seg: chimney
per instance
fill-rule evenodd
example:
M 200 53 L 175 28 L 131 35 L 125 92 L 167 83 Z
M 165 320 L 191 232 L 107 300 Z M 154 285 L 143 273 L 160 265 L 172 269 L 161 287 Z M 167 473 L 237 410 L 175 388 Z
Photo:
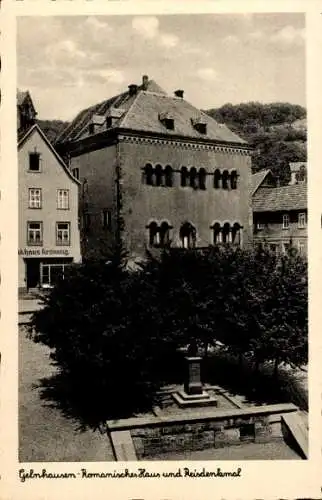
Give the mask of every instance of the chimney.
M 138 86 L 135 84 L 130 84 L 128 87 L 129 91 L 129 95 L 132 96 L 136 94 L 138 89 Z
M 300 167 L 300 163 L 298 162 L 290 162 L 289 165 L 291 174 L 291 178 L 289 184 L 289 185 L 293 185 L 298 183 L 298 174 Z
M 147 75 L 143 75 L 142 80 L 142 88 L 144 91 L 147 90 L 148 86 L 149 78 Z
M 179 98 L 183 98 L 184 94 L 184 91 L 180 89 L 179 89 L 175 91 L 174 94 L 175 96 Z

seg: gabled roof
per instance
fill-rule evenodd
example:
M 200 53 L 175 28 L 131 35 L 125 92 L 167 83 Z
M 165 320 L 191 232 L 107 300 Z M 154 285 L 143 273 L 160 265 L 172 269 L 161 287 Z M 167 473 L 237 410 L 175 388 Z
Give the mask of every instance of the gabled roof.
M 202 138 L 207 140 L 223 142 L 247 144 L 244 140 L 239 137 L 224 125 L 218 123 L 211 117 L 200 111 L 182 98 L 168 96 L 155 93 L 143 91 L 139 92 L 133 104 L 121 121 L 119 126 L 123 128 L 140 131 L 153 132 L 158 134 L 175 135 L 194 138 Z M 174 121 L 174 130 L 168 130 L 162 123 L 159 118 L 160 113 L 170 111 Z M 201 116 L 203 122 L 207 125 L 207 129 L 206 134 L 201 133 L 193 126 L 193 120 Z
M 17 105 L 20 106 L 25 100 L 29 95 L 30 98 L 29 92 L 27 91 L 20 91 L 18 88 L 17 93 Z
M 38 124 L 34 124 L 31 128 L 28 129 L 20 139 L 18 139 L 18 149 L 22 147 L 23 145 L 33 133 L 38 132 L 41 137 L 54 155 L 67 174 L 75 183 L 80 185 L 80 181 L 74 177 L 69 169 L 63 160 L 52 145 L 44 133 L 41 129 Z
M 307 183 L 299 183 L 297 184 L 290 185 L 274 188 L 261 188 L 254 194 L 252 202 L 253 208 L 253 212 L 273 212 L 280 211 L 303 210 L 307 209 Z
M 251 182 L 251 195 L 254 195 L 257 190 L 260 186 L 267 176 L 268 174 L 272 174 L 271 170 L 267 169 L 263 170 L 261 170 L 253 174 L 252 173 Z
M 35 114 L 36 115 L 37 114 L 33 103 L 32 99 L 28 90 L 24 91 L 17 89 L 16 96 L 17 102 L 17 106 L 19 107 L 23 105 L 24 103 L 28 102 L 29 106 L 33 109 L 32 110 Z
M 247 145 L 247 142 L 228 129 L 225 125 L 217 123 L 213 118 L 199 110 L 182 98 L 175 96 L 168 96 L 164 90 L 152 80 L 149 80 L 143 91 L 143 85 L 137 87 L 137 92 L 133 94 L 129 91 L 125 92 L 84 110 L 80 112 L 67 128 L 63 131 L 57 139 L 57 143 L 79 140 L 91 121 L 93 115 L 106 115 L 110 108 L 118 108 L 124 112 L 119 119 L 115 119 L 112 125 L 113 128 L 121 128 L 139 132 L 147 132 L 159 134 L 181 136 L 198 139 Z M 174 130 L 168 130 L 159 118 L 160 114 L 170 111 L 174 121 Z M 208 126 L 205 134 L 201 133 L 194 126 L 192 121 L 199 117 Z M 96 132 L 104 131 L 103 127 Z

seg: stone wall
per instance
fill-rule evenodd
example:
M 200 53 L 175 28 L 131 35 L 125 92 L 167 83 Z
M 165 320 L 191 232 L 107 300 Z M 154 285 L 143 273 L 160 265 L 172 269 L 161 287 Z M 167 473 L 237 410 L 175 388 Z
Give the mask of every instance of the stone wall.
M 271 442 L 273 440 L 283 440 L 280 415 L 273 415 L 262 417 L 252 417 L 211 421 L 194 423 L 171 424 L 155 427 L 131 429 L 131 435 L 136 451 L 139 460 L 160 453 L 202 450 L 208 448 L 217 448 L 240 444 L 248 441 L 259 443 Z

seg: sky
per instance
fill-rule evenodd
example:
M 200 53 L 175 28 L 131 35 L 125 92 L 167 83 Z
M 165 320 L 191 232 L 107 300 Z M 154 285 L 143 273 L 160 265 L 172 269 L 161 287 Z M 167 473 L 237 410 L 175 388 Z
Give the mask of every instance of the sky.
M 20 17 L 17 21 L 17 43 L 18 89 L 29 90 L 40 119 L 72 120 L 80 110 L 126 90 L 129 84 L 140 83 L 145 73 L 171 95 L 177 89 L 184 89 L 184 98 L 201 110 L 217 107 L 229 102 L 234 104 L 252 101 L 267 102 L 288 102 L 305 106 L 305 19 L 302 13 L 269 13 L 265 14 L 211 14 L 143 16 L 111 16 Z

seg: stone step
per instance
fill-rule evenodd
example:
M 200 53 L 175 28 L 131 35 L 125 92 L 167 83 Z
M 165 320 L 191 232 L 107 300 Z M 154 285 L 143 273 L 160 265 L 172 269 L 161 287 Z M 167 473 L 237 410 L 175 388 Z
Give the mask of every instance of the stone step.
M 111 440 L 116 461 L 137 461 L 137 458 L 130 431 L 128 429 L 123 431 L 111 432 L 110 436 Z
M 282 415 L 282 428 L 286 429 L 286 434 L 290 434 L 293 438 L 297 444 L 305 458 L 308 458 L 308 427 L 307 422 L 304 417 L 300 412 L 295 412 Z

